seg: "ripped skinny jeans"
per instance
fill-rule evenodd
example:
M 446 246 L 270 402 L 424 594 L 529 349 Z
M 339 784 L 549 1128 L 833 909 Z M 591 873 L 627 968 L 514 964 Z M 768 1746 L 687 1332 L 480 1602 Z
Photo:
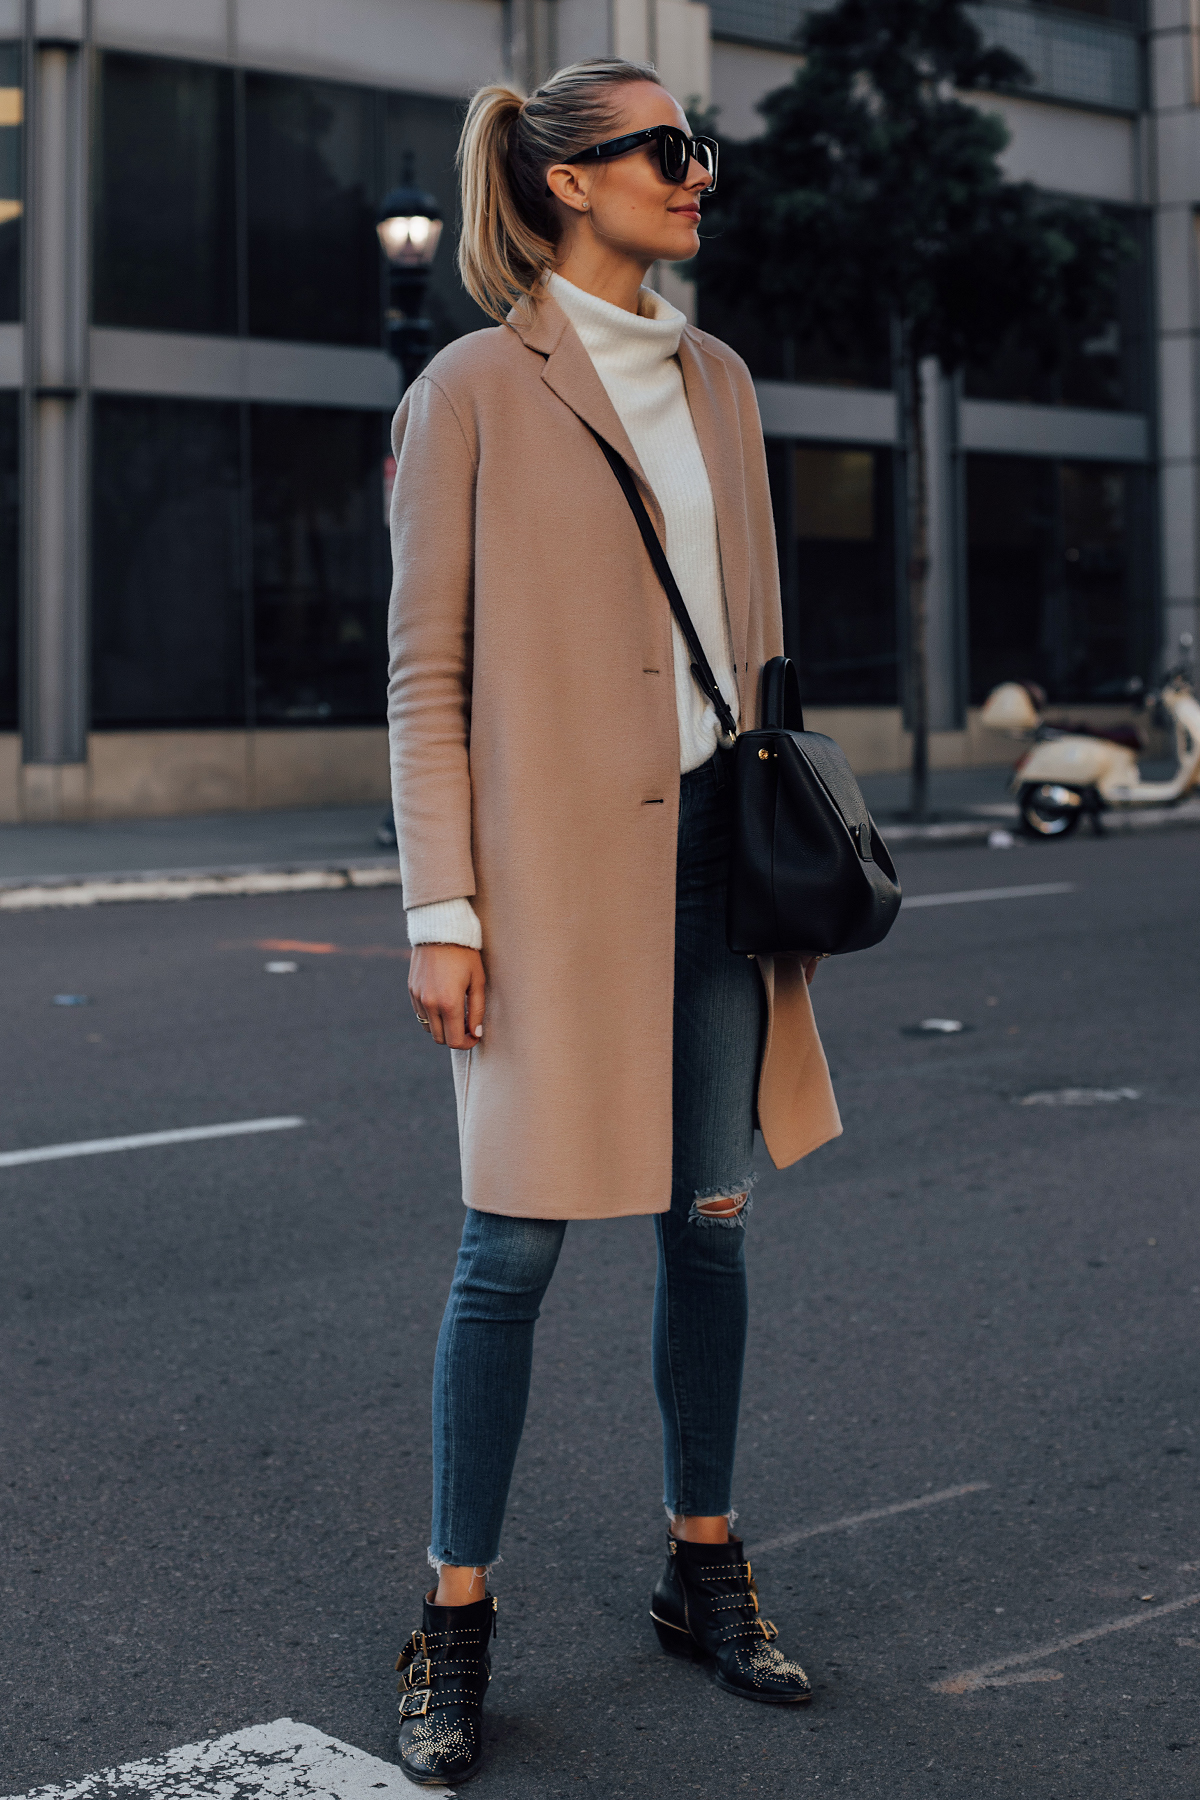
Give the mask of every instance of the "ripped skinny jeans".
M 748 1313 L 744 1257 L 746 1204 L 731 1218 L 706 1217 L 699 1204 L 709 1197 L 748 1195 L 753 1182 L 754 1101 L 766 1006 L 757 965 L 725 946 L 725 909 L 731 816 L 730 754 L 722 751 L 680 781 L 674 1004 L 673 1162 L 670 1210 L 654 1216 L 658 1261 L 652 1332 L 652 1374 L 663 1426 L 664 1504 L 671 1515 L 714 1516 L 729 1512 Z M 535 1322 L 564 1240 L 566 1221 L 509 1217 L 469 1209 L 436 1352 L 433 1401 L 434 1491 L 431 1562 L 463 1566 L 489 1564 L 497 1558 L 509 1487 L 523 1428 L 531 1373 Z

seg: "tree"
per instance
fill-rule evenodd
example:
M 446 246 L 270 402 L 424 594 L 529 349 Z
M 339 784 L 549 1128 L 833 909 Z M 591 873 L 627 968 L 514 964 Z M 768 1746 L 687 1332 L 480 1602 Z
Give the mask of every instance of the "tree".
M 804 59 L 792 82 L 761 101 L 766 133 L 745 145 L 723 146 L 721 190 L 713 202 L 695 272 L 701 289 L 757 317 L 780 335 L 819 336 L 843 354 L 866 349 L 892 337 L 909 451 L 907 700 L 912 733 L 912 815 L 926 816 L 928 780 L 928 683 L 926 635 L 928 572 L 928 453 L 921 400 L 923 363 L 932 358 L 945 374 L 987 357 L 1015 329 L 1050 367 L 1061 355 L 1066 328 L 1100 320 L 1113 299 L 1119 262 L 1132 248 L 1099 207 L 1005 180 L 998 158 L 1009 138 L 1003 120 L 958 97 L 964 92 L 1010 88 L 1030 81 L 1023 64 L 1004 50 L 987 48 L 960 0 L 839 0 L 833 8 L 810 13 L 797 34 Z

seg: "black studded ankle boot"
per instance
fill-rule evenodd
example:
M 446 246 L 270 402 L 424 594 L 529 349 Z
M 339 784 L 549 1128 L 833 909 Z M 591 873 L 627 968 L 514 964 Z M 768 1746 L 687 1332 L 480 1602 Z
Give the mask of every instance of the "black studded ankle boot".
M 651 1615 L 661 1646 L 672 1654 L 710 1662 L 717 1686 L 745 1698 L 773 1704 L 800 1704 L 812 1699 L 812 1687 L 801 1665 L 785 1658 L 775 1644 L 776 1627 L 760 1617 L 757 1591 L 740 1539 L 730 1537 L 726 1544 L 689 1543 L 669 1536 L 666 1568 L 652 1594 Z
M 495 1633 L 496 1599 L 487 1593 L 483 1600 L 465 1606 L 441 1607 L 424 1601 L 422 1629 L 414 1631 L 395 1663 L 400 1675 L 400 1766 L 411 1781 L 424 1786 L 454 1786 L 477 1773 L 482 1760 L 482 1706 L 490 1676 L 489 1640 Z

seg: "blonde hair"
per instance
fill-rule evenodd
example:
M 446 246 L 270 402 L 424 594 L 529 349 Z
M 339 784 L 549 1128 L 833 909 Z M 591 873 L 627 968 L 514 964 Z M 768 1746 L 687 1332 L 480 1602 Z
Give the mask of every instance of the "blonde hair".
M 633 82 L 660 82 L 654 66 L 617 59 L 594 59 L 562 67 L 526 99 L 503 83 L 480 88 L 471 100 L 457 152 L 462 204 L 462 229 L 456 256 L 461 277 L 468 294 L 493 318 L 503 320 L 513 305 L 528 299 L 554 261 L 561 225 L 544 178 L 549 167 L 612 135 L 619 116 L 613 89 Z

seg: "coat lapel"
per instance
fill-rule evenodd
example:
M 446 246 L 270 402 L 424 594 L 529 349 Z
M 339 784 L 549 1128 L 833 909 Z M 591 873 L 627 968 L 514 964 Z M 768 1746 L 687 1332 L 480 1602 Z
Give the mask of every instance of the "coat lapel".
M 635 475 L 661 541 L 665 544 L 665 524 L 661 509 L 626 432 L 584 346 L 563 311 L 548 293 L 539 298 L 535 311 L 528 307 L 514 308 L 508 316 L 507 323 L 528 347 L 546 357 L 541 379 L 587 425 L 619 452 Z M 616 482 L 601 460 L 597 464 L 616 489 Z
M 743 463 L 743 447 L 736 395 L 725 363 L 707 351 L 690 328 L 683 330 L 679 352 L 689 406 L 711 486 L 716 512 L 721 566 L 739 689 L 742 695 L 743 729 L 753 724 L 746 707 L 746 670 L 750 599 L 750 540 Z
M 750 539 L 744 478 L 742 437 L 735 390 L 724 362 L 707 351 L 696 333 L 687 327 L 680 340 L 679 355 L 688 402 L 713 493 L 723 579 L 739 690 L 743 696 L 743 724 L 747 723 L 745 691 L 750 599 Z M 541 378 L 564 403 L 622 455 L 634 473 L 665 548 L 665 525 L 661 509 L 625 430 L 582 343 L 559 305 L 546 293 L 535 305 L 514 308 L 506 321 L 527 346 L 546 358 Z

